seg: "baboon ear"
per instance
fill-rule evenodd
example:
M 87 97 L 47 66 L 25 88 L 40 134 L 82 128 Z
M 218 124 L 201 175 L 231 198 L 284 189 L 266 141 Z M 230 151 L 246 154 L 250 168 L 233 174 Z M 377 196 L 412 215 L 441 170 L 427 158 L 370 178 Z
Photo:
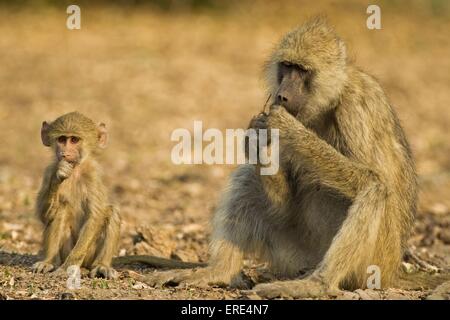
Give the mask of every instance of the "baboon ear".
M 42 124 L 41 131 L 41 139 L 44 146 L 50 147 L 51 145 L 51 143 L 49 135 L 50 126 L 45 120 Z
M 98 126 L 97 131 L 98 129 L 98 146 L 103 149 L 106 148 L 108 140 L 108 134 L 106 126 L 104 123 L 100 123 Z

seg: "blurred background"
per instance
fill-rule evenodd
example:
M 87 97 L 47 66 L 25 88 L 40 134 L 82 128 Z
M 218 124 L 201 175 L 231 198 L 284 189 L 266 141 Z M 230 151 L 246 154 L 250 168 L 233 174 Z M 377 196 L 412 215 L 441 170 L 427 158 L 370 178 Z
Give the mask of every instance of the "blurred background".
M 169 139 L 175 128 L 193 129 L 193 120 L 202 120 L 204 128 L 245 128 L 251 117 L 261 110 L 266 98 L 262 73 L 262 65 L 273 47 L 283 34 L 313 15 L 325 14 L 347 44 L 349 55 L 361 68 L 378 78 L 398 113 L 413 149 L 421 182 L 420 204 L 417 225 L 410 243 L 418 248 L 424 259 L 442 267 L 449 264 L 450 218 L 450 2 L 445 0 L 385 1 L 237 1 L 202 0 L 106 1 L 12 1 L 0 0 L 0 261 L 9 252 L 37 254 L 40 243 L 40 226 L 33 214 L 33 206 L 43 170 L 52 155 L 41 143 L 39 131 L 43 120 L 52 120 L 64 113 L 77 110 L 97 121 L 106 123 L 110 131 L 110 144 L 101 158 L 112 199 L 120 206 L 124 220 L 121 254 L 147 253 L 194 261 L 206 260 L 210 218 L 217 199 L 233 166 L 175 166 L 170 159 L 171 149 L 176 144 Z M 381 7 L 382 30 L 367 30 L 367 6 L 375 3 Z M 67 30 L 68 4 L 78 4 L 81 9 L 81 30 Z

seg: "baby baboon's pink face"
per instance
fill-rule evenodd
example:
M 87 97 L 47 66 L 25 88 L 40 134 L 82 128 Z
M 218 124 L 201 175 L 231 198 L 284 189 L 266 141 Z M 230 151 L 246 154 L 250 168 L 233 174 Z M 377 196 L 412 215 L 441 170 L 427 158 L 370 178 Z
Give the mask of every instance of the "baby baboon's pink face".
M 75 136 L 59 136 L 56 141 L 56 150 L 55 150 L 58 161 L 65 160 L 71 163 L 79 163 L 81 158 L 82 142 L 80 138 Z

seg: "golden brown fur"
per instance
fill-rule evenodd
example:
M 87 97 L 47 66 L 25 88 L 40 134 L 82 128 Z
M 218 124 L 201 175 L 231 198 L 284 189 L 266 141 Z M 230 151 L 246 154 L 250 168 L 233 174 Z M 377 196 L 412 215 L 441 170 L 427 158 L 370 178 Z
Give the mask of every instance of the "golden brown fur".
M 277 74 L 280 63 L 294 64 L 309 76 L 302 94 L 302 105 L 293 107 L 274 105 L 265 120 L 266 127 L 280 129 L 280 170 L 276 176 L 260 176 L 256 165 L 242 165 L 234 172 L 214 216 L 210 249 L 211 257 L 208 267 L 192 273 L 186 271 L 156 274 L 146 280 L 151 283 L 184 282 L 195 284 L 216 283 L 239 284 L 243 257 L 248 254 L 268 263 L 274 273 L 282 277 L 296 278 L 304 274 L 310 275 L 305 279 L 262 284 L 255 287 L 257 293 L 265 297 L 285 296 L 302 297 L 322 294 L 327 290 L 340 288 L 353 289 L 366 287 L 367 267 L 375 264 L 381 269 L 381 287 L 393 286 L 415 215 L 417 192 L 416 175 L 410 149 L 394 111 L 377 81 L 347 61 L 344 43 L 322 19 L 316 19 L 288 33 L 275 49 L 266 68 L 269 91 L 275 98 L 280 85 Z
M 120 218 L 118 210 L 109 204 L 106 189 L 101 178 L 101 169 L 94 155 L 99 147 L 103 147 L 106 140 L 106 129 L 102 123 L 97 127 L 91 120 L 78 113 L 74 112 L 62 116 L 50 124 L 44 122 L 42 132 L 43 143 L 55 149 L 55 159 L 46 169 L 37 200 L 36 213 L 44 225 L 43 242 L 43 260 L 32 266 L 35 272 L 49 272 L 59 267 L 62 272 L 72 265 L 88 267 L 91 271 L 91 276 L 115 277 L 116 273 L 111 267 L 111 260 L 117 249 L 120 231 Z M 81 140 L 77 143 L 69 145 L 70 141 L 61 146 L 58 137 L 76 137 Z

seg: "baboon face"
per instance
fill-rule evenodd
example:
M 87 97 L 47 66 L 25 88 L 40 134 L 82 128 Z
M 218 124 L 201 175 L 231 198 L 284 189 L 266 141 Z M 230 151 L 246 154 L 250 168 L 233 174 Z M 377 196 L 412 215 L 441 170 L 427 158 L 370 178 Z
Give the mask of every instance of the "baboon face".
M 47 146 L 53 147 L 55 154 L 56 159 L 59 161 L 64 160 L 71 163 L 75 164 L 80 162 L 82 158 L 83 145 L 83 141 L 79 135 L 69 135 L 59 134 L 51 138 L 50 139 L 51 125 L 44 121 L 42 125 L 41 132 L 41 136 L 43 144 Z
M 59 136 L 56 141 L 56 156 L 59 161 L 64 159 L 68 162 L 73 163 L 79 163 L 81 159 L 82 153 L 82 142 L 80 138 L 76 136 Z
M 63 115 L 51 123 L 43 122 L 41 130 L 41 138 L 44 145 L 54 149 L 56 158 L 59 161 L 64 160 L 73 164 L 78 164 L 88 157 L 88 155 L 100 148 L 105 148 L 107 143 L 107 130 L 105 124 L 101 123 L 97 126 L 92 120 L 77 112 L 74 112 Z
M 312 123 L 336 106 L 347 79 L 346 66 L 346 55 L 345 44 L 339 38 L 331 27 L 324 21 L 320 19 L 295 29 L 284 36 L 274 50 L 266 66 L 266 75 L 270 93 L 274 100 L 273 103 L 281 105 L 296 118 L 305 124 Z
M 281 105 L 289 112 L 296 117 L 304 105 L 307 97 L 308 83 L 311 74 L 301 65 L 289 62 L 290 61 L 284 61 L 279 63 L 278 62 L 277 79 L 279 86 L 275 96 L 275 102 L 277 105 Z

